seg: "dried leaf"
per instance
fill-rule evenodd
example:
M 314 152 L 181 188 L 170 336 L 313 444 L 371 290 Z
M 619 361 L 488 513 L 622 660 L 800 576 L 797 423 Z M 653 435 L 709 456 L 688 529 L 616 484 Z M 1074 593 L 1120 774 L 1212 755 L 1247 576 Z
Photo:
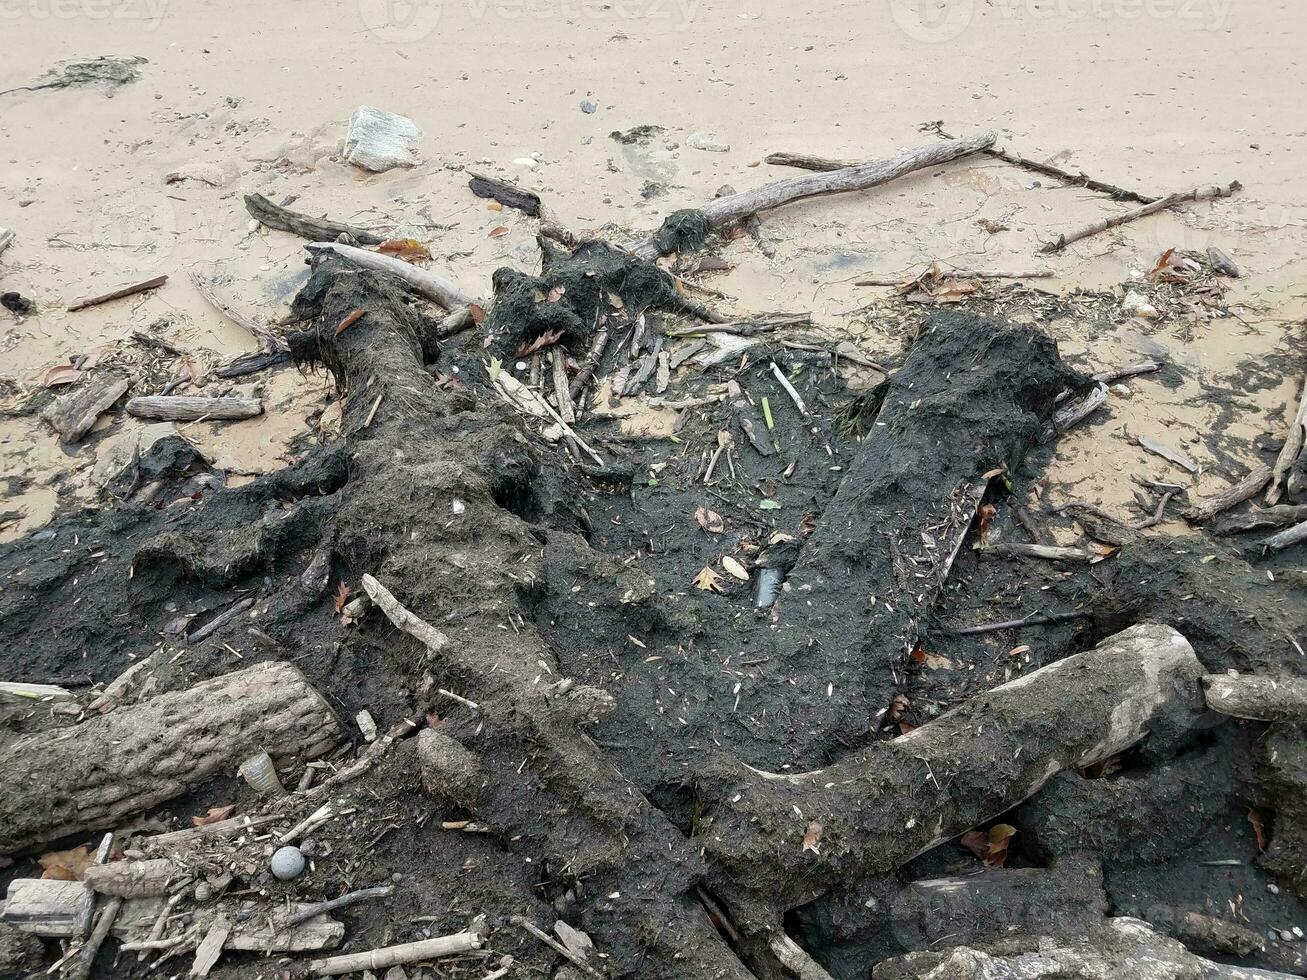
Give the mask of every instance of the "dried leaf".
M 343 318 L 335 331 L 335 336 L 339 336 L 346 330 L 364 316 L 366 311 L 360 308 L 355 308 Z
M 191 824 L 196 827 L 201 827 L 216 823 L 229 818 L 235 811 L 235 804 L 211 807 L 205 815 L 191 816 Z
M 647 645 L 634 635 L 628 634 L 627 639 L 634 645 L 641 649 L 647 649 Z
M 509 228 L 502 226 L 498 226 L 490 230 L 489 237 L 495 238 L 499 238 L 509 233 Z
M 935 305 L 940 305 L 960 302 L 970 295 L 980 290 L 982 284 L 976 279 L 958 279 L 947 279 L 942 285 L 936 287 L 929 293 Z
M 487 205 L 487 209 L 496 212 L 501 212 L 503 209 L 503 205 L 497 201 L 490 201 Z
M 721 576 L 712 569 L 708 567 L 704 567 L 693 579 L 693 584 L 695 588 L 705 591 L 710 591 L 720 593 L 724 592 L 721 586 Z
M 707 532 L 716 534 L 725 532 L 725 522 L 722 516 L 716 512 L 701 506 L 695 509 L 695 519 L 699 526 Z
M 802 842 L 802 851 L 809 851 L 819 855 L 820 853 L 818 846 L 822 836 L 823 828 L 821 823 L 815 820 L 808 823 Z
M 1260 852 L 1265 852 L 1267 843 L 1263 820 L 1259 812 L 1255 809 L 1248 810 L 1248 819 L 1253 828 L 1259 853 Z
M 1002 868 L 1006 860 L 1010 840 L 1017 832 L 1013 826 L 1006 824 L 997 824 L 988 831 L 972 831 L 962 835 L 961 842 L 965 848 L 982 861 L 988 868 Z
M 978 538 L 983 542 L 997 511 L 996 507 L 992 504 L 987 503 L 982 505 L 978 509 Z
M 949 658 L 929 652 L 919 645 L 910 653 L 910 658 L 915 662 L 923 665 L 932 670 L 937 669 L 953 669 L 955 665 Z
M 200 373 L 197 369 L 193 360 L 189 355 L 182 355 L 179 359 L 177 373 L 179 377 L 194 381 L 198 378 Z
M 771 498 L 760 501 L 759 505 L 759 509 L 764 510 L 777 510 L 781 509 L 781 504 L 777 501 Z
M 561 285 L 557 285 L 550 290 L 545 299 L 546 302 L 551 303 L 557 302 L 566 292 L 565 286 Z
M 346 583 L 341 582 L 338 586 L 337 590 L 333 597 L 334 606 L 337 613 L 341 613 L 349 600 L 350 594 L 350 589 Z
M 480 326 L 485 318 L 487 312 L 479 305 L 474 303 L 469 305 L 469 310 L 475 326 Z
M 1004 468 L 1000 466 L 991 469 L 981 475 L 981 478 L 988 480 L 1000 475 L 1004 472 Z
M 378 252 L 396 257 L 411 262 L 418 260 L 430 260 L 432 257 L 428 247 L 418 240 L 410 238 L 388 240 L 377 247 Z
M 69 850 L 49 852 L 41 856 L 37 861 L 43 870 L 42 878 L 47 879 L 70 881 L 81 880 L 85 869 L 94 863 L 95 856 L 86 845 L 80 845 Z
M 1119 550 L 1119 546 L 1108 545 L 1103 543 L 1092 540 L 1088 542 L 1088 549 L 1095 554 L 1102 557 L 1107 557 Z
M 735 578 L 747 582 L 750 576 L 748 572 L 740 562 L 731 556 L 725 556 L 720 560 L 726 571 Z
M 616 293 L 607 293 L 607 300 L 614 309 L 620 310 L 624 309 L 624 302 Z
M 47 388 L 71 384 L 77 381 L 82 375 L 81 371 L 69 364 L 62 364 L 49 368 L 42 377 L 43 386 Z
M 520 345 L 516 352 L 516 357 L 525 357 L 555 344 L 563 335 L 564 331 L 561 329 L 545 331 L 533 340 Z

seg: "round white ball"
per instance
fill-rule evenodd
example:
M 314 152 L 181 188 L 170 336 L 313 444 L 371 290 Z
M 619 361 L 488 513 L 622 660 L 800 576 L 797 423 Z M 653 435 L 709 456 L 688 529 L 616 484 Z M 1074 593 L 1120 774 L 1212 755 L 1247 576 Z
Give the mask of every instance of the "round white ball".
M 297 847 L 291 846 L 283 846 L 276 851 L 271 858 L 270 869 L 273 875 L 280 880 L 291 880 L 303 873 L 306 865 L 305 857 Z

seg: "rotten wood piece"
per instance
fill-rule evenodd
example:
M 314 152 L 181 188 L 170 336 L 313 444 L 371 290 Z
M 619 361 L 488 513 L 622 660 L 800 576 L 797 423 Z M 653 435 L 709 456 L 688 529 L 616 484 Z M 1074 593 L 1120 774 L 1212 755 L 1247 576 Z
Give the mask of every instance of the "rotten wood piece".
M 1031 558 L 1056 561 L 1087 562 L 1094 557 L 1090 552 L 1082 548 L 1009 542 L 1000 542 L 980 548 L 978 552 L 982 557 L 1010 557 Z
M 717 229 L 738 223 L 755 214 L 810 197 L 870 189 L 910 173 L 939 165 L 992 146 L 998 135 L 990 130 L 951 142 L 917 147 L 895 157 L 831 171 L 775 181 L 749 191 L 714 199 L 703 206 L 702 211 L 711 229 Z M 650 236 L 628 247 L 638 257 L 651 261 L 657 259 L 660 253 L 655 236 Z
M 1215 185 L 1207 187 L 1197 187 L 1189 191 L 1173 193 L 1143 206 L 1117 215 L 1101 219 L 1079 228 L 1062 234 L 1052 241 L 1045 243 L 1041 248 L 1041 252 L 1048 253 L 1060 251 L 1075 242 L 1099 233 L 1151 215 L 1184 202 L 1210 200 L 1229 197 L 1243 188 L 1237 180 L 1225 185 Z
M 480 949 L 484 944 L 484 938 L 476 931 L 466 931 L 452 935 L 312 961 L 309 965 L 310 972 L 323 976 L 332 976 L 369 970 L 380 970 L 395 966 L 458 955 Z
M 332 240 L 343 233 L 363 245 L 378 245 L 384 242 L 385 238 L 363 228 L 346 223 L 324 218 L 313 218 L 277 205 L 261 194 L 253 193 L 244 196 L 244 203 L 251 216 L 267 227 L 291 233 L 310 241 Z
M 1106 639 L 1091 651 L 1065 658 L 997 688 L 890 742 L 872 742 L 825 769 L 804 773 L 765 773 L 728 758 L 713 757 L 697 775 L 704 812 L 695 840 L 706 848 L 714 866 L 713 891 L 727 899 L 737 925 L 749 931 L 774 927 L 779 911 L 803 905 L 837 884 L 892 870 L 910 859 L 994 817 L 1034 794 L 1056 773 L 1099 763 L 1133 746 L 1156 726 L 1194 724 L 1204 709 L 1199 681 L 1205 672 L 1186 639 L 1170 627 L 1142 623 Z M 800 843 L 815 824 L 820 830 L 820 860 L 815 860 Z
M 1202 523 L 1213 519 L 1216 515 L 1237 505 L 1259 493 L 1272 480 L 1272 468 L 1265 464 L 1258 464 L 1244 478 L 1225 490 L 1196 504 L 1182 513 L 1187 520 L 1196 523 Z
M 1307 377 L 1304 378 L 1297 411 L 1290 425 L 1285 441 L 1272 469 L 1272 475 L 1266 497 L 1266 504 L 1274 504 L 1278 503 L 1286 488 L 1292 493 L 1297 493 L 1307 488 L 1298 486 L 1297 474 L 1290 475 L 1291 471 L 1296 467 L 1307 446 Z
M 1272 551 L 1280 551 L 1300 542 L 1307 541 L 1307 521 L 1303 521 L 1264 540 L 1260 544 Z
M 15 238 L 15 232 L 0 225 L 0 255 L 11 245 Z
M 76 444 L 89 432 L 101 415 L 126 393 L 130 386 L 128 379 L 106 375 L 98 375 L 68 394 L 59 398 L 50 409 L 47 418 L 54 429 L 60 433 L 62 442 L 66 444 Z
M 66 309 L 70 312 L 77 311 L 97 306 L 118 299 L 133 296 L 160 287 L 168 281 L 168 275 L 161 275 L 153 278 L 117 289 L 110 292 L 78 301 Z
M 1207 704 L 1213 710 L 1225 715 L 1252 720 L 1298 724 L 1307 724 L 1307 679 L 1290 675 L 1214 674 L 1203 678 Z
M 462 290 L 457 284 L 428 270 L 422 269 L 398 258 L 335 242 L 316 242 L 305 246 L 312 254 L 332 253 L 357 266 L 391 274 L 402 280 L 411 291 L 430 300 L 447 311 L 453 312 L 472 305 L 488 308 L 487 304 Z
M 469 188 L 479 198 L 494 200 L 506 207 L 510 207 L 534 218 L 542 217 L 541 200 L 537 194 L 519 187 L 506 180 L 470 173 Z
M 269 662 L 214 678 L 187 689 L 161 694 L 136 706 L 121 708 L 67 729 L 21 737 L 0 746 L 0 771 L 7 773 L 9 790 L 0 799 L 0 855 L 83 831 L 110 828 L 126 818 L 182 794 L 219 773 L 233 773 L 241 759 L 264 747 L 284 759 L 316 756 L 334 746 L 341 732 L 334 711 L 297 668 L 287 663 Z
M 118 861 L 90 866 L 84 872 L 83 879 L 88 888 L 99 894 L 128 898 L 152 897 L 167 894 L 171 885 L 186 876 L 186 872 L 172 860 L 164 858 L 146 860 Z
M 235 396 L 210 397 L 206 396 L 156 395 L 134 397 L 127 402 L 126 409 L 128 414 L 141 418 L 170 421 L 224 420 L 243 420 L 259 416 L 263 413 L 262 402 L 258 399 Z
M 1254 507 L 1244 514 L 1228 516 L 1212 524 L 1209 529 L 1213 535 L 1224 536 L 1257 530 L 1276 529 L 1307 521 L 1307 504 L 1299 505 L 1288 505 L 1282 504 L 1263 509 Z
M 1139 446 L 1151 454 L 1158 456 L 1195 475 L 1201 470 L 1197 463 L 1185 454 L 1165 444 L 1146 436 L 1139 436 L 1136 440 Z
M 70 938 L 84 936 L 84 924 L 89 921 L 95 895 L 80 881 L 18 878 L 9 883 L 0 920 L 30 934 L 58 938 Z

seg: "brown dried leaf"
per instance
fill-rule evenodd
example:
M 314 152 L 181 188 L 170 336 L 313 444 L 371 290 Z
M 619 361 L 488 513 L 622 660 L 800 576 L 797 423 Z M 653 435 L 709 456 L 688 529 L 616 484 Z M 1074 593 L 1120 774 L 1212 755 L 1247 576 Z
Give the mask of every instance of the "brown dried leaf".
M 620 296 L 611 292 L 607 294 L 607 299 L 610 305 L 615 309 L 620 310 L 624 309 L 624 303 Z
M 49 852 L 41 856 L 37 861 L 43 870 L 42 878 L 47 879 L 70 881 L 81 880 L 85 869 L 95 862 L 95 856 L 86 845 L 80 845 L 69 850 Z
M 198 827 L 207 826 L 229 818 L 234 812 L 236 808 L 235 804 L 211 807 L 206 814 L 193 816 L 190 818 L 193 826 Z
M 565 286 L 561 285 L 556 285 L 550 290 L 545 299 L 546 302 L 551 303 L 557 302 L 566 292 Z
M 78 380 L 83 373 L 69 364 L 60 364 L 47 370 L 42 377 L 42 384 L 47 388 L 71 384 Z
M 388 240 L 377 247 L 378 252 L 396 257 L 411 262 L 418 260 L 430 260 L 432 256 L 427 246 L 418 240 L 410 238 Z
M 960 302 L 970 295 L 981 289 L 981 283 L 974 279 L 955 279 L 947 279 L 942 285 L 937 286 L 931 290 L 930 295 L 936 305 L 940 305 Z
M 998 824 L 991 828 L 987 836 L 988 847 L 987 855 L 983 860 L 988 867 L 995 868 L 1003 867 L 1006 860 L 1010 840 L 1017 832 L 1016 828 L 1007 824 Z
M 516 351 L 516 357 L 525 357 L 555 344 L 563 335 L 563 329 L 558 329 L 544 332 L 531 341 L 522 343 Z
M 490 230 L 489 237 L 496 238 L 504 237 L 510 230 L 504 226 L 498 226 Z
M 198 378 L 200 373 L 197 369 L 193 360 L 190 356 L 183 354 L 178 361 L 177 373 L 179 377 L 194 381 Z
M 339 336 L 365 315 L 366 310 L 359 308 L 355 308 L 348 313 L 342 320 L 335 331 L 335 336 Z
M 705 567 L 693 578 L 693 583 L 694 587 L 701 590 L 722 593 L 721 580 L 721 576 L 709 567 Z
M 996 516 L 997 510 L 993 504 L 987 503 L 982 505 L 978 509 L 978 536 L 981 542 L 983 542 L 994 518 Z
M 340 582 L 333 598 L 334 608 L 337 613 L 341 613 L 348 602 L 350 597 L 350 590 L 348 586 L 345 582 Z
M 1102 557 L 1107 557 L 1119 550 L 1119 546 L 1108 545 L 1103 543 L 1092 540 L 1088 542 L 1088 549 L 1095 554 Z
M 469 305 L 469 310 L 475 326 L 480 326 L 485 318 L 487 312 L 479 305 L 474 303 Z
M 808 823 L 802 842 L 802 851 L 811 851 L 815 854 L 821 854 L 818 845 L 822 837 L 823 827 L 821 823 L 815 820 Z
M 695 509 L 694 517 L 699 526 L 707 532 L 717 534 L 725 532 L 726 528 L 724 519 L 719 513 L 701 506 Z
M 1263 820 L 1259 812 L 1255 809 L 1248 810 L 1248 819 L 1253 829 L 1255 835 L 1258 851 L 1263 853 L 1266 849 L 1267 841 Z

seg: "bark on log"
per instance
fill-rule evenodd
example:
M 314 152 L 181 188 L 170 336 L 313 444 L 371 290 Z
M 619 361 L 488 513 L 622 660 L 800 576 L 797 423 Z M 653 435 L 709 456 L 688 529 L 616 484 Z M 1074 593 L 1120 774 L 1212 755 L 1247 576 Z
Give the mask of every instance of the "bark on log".
M 1307 520 L 1307 505 L 1288 505 L 1282 504 L 1264 508 L 1253 508 L 1243 514 L 1229 516 L 1213 524 L 1209 530 L 1213 535 L 1224 536 L 1258 530 L 1283 528 Z
M 245 194 L 244 203 L 251 216 L 267 227 L 288 232 L 311 241 L 331 240 L 343 233 L 363 245 L 377 245 L 385 242 L 385 238 L 360 227 L 324 218 L 318 219 L 278 206 L 260 193 Z
M 857 690 L 843 692 L 838 708 L 850 737 L 866 731 L 879 711 L 889 704 L 897 683 L 895 673 L 919 640 L 919 622 L 945 583 L 991 477 L 1005 467 L 1011 472 L 1047 426 L 1059 393 L 1079 380 L 1059 359 L 1054 342 L 1036 328 L 1007 326 L 966 313 L 948 311 L 932 315 L 898 371 L 888 379 L 876 424 L 872 425 L 788 578 L 789 589 L 778 601 L 777 636 L 787 651 L 785 669 L 800 683 L 824 687 L 852 670 L 863 675 L 868 657 L 884 665 L 883 675 Z M 825 741 L 810 747 L 814 755 L 826 750 Z M 798 739 L 808 726 L 795 726 Z
M 339 723 L 332 709 L 292 664 L 265 663 L 206 681 L 185 690 L 166 693 L 134 707 L 120 709 L 68 729 L 21 738 L 0 746 L 0 765 L 9 788 L 0 800 L 0 855 L 83 831 L 114 827 L 121 819 L 169 800 L 221 772 L 234 772 L 240 759 L 262 748 L 282 758 L 317 755 L 331 747 L 339 736 Z
M 1064 980 L 1068 978 L 1129 978 L 1133 980 L 1291 980 L 1292 974 L 1221 964 L 1193 954 L 1176 940 L 1156 934 L 1143 920 L 1116 916 L 1087 936 L 1076 940 L 1049 943 L 1034 937 L 1011 937 L 1003 946 L 1013 952 L 986 952 L 961 945 L 944 952 L 915 953 L 881 962 L 873 969 L 872 980 Z
M 1280 551 L 1293 545 L 1307 540 L 1307 521 L 1304 521 L 1264 540 L 1261 544 L 1272 551 Z
M 1276 460 L 1272 470 L 1272 476 L 1266 497 L 1267 504 L 1276 504 L 1280 499 L 1285 489 L 1286 482 L 1291 493 L 1297 493 L 1303 488 L 1296 486 L 1296 481 L 1290 478 L 1290 471 L 1294 468 L 1307 445 L 1307 376 L 1303 382 L 1296 414 L 1291 424 L 1284 444 Z
M 1200 523 L 1210 520 L 1220 513 L 1254 496 L 1264 488 L 1272 478 L 1272 468 L 1265 464 L 1258 464 L 1244 478 L 1225 490 L 1195 505 L 1184 512 L 1183 516 L 1191 522 Z
M 242 420 L 252 418 L 262 414 L 263 409 L 261 400 L 235 396 L 206 397 L 202 396 L 159 395 L 134 397 L 127 402 L 126 411 L 134 417 L 170 421 L 221 420 Z
M 869 189 L 915 171 L 939 165 L 991 146 L 998 136 L 993 132 L 984 132 L 956 141 L 917 147 L 893 158 L 868 162 L 844 169 L 775 181 L 749 191 L 714 199 L 701 208 L 711 228 L 717 229 L 742 221 L 755 214 L 813 196 Z M 654 235 L 630 245 L 629 250 L 641 258 L 652 261 L 661 254 Z
M 68 445 L 78 442 L 90 431 L 102 413 L 106 411 L 129 389 L 129 382 L 124 378 L 100 376 L 57 400 L 49 413 L 49 422 L 61 436 L 61 441 Z
M 1105 640 L 1092 651 L 1066 658 L 972 700 L 897 740 L 875 743 L 821 771 L 788 775 L 765 774 L 732 760 L 713 760 L 698 776 L 706 815 L 696 838 L 714 863 L 716 893 L 731 897 L 737 923 L 750 930 L 771 928 L 774 911 L 802 905 L 836 884 L 891 869 L 1029 798 L 1055 773 L 1100 762 L 1138 743 L 1155 725 L 1187 725 L 1202 714 L 1199 680 L 1204 672 L 1186 639 L 1170 627 L 1142 623 Z M 816 854 L 802 843 L 815 827 L 820 836 Z
M 1307 724 L 1307 679 L 1291 676 L 1213 674 L 1203 679 L 1207 703 L 1211 709 L 1225 715 L 1252 720 Z
M 167 858 L 136 861 L 117 861 L 101 865 L 90 866 L 84 871 L 83 880 L 92 891 L 101 894 L 130 898 L 152 897 L 166 894 L 171 884 L 186 876 L 187 872 Z

